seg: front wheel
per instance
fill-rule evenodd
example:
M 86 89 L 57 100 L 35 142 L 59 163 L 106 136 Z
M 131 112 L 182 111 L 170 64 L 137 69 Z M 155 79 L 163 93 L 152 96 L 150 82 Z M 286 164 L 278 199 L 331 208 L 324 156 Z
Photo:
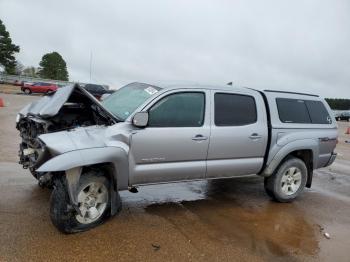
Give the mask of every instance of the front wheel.
M 301 159 L 293 157 L 289 157 L 284 161 L 270 177 L 265 178 L 264 184 L 267 194 L 279 202 L 291 202 L 302 193 L 307 181 L 307 168 L 305 164 Z
M 51 203 L 50 214 L 53 224 L 62 232 L 67 233 L 71 233 L 83 231 L 90 229 L 104 222 L 110 215 L 110 200 L 111 196 L 110 191 L 110 182 L 106 177 L 96 172 L 90 172 L 83 174 L 80 180 L 77 192 L 78 210 L 75 210 L 70 203 L 69 197 L 65 183 L 65 179 L 60 179 L 55 182 L 55 186 L 51 196 Z

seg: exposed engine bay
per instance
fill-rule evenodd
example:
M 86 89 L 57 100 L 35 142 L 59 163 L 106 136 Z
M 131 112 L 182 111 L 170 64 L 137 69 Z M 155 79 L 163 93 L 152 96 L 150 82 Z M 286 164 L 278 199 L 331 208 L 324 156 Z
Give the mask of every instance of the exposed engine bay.
M 19 131 L 22 140 L 19 147 L 19 162 L 25 169 L 29 169 L 35 178 L 39 180 L 44 174 L 36 172 L 36 169 L 43 163 L 50 158 L 49 153 L 44 144 L 38 137 L 39 135 L 82 127 L 97 125 L 109 126 L 119 121 L 100 104 L 98 100 L 77 84 L 73 86 L 68 86 L 61 88 L 54 93 L 50 93 L 39 100 L 28 105 L 18 114 L 16 122 L 16 127 Z

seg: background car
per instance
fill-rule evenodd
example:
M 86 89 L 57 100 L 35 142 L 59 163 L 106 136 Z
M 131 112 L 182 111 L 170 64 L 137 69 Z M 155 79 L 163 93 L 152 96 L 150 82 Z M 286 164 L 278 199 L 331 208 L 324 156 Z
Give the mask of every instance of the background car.
M 350 112 L 343 112 L 335 116 L 336 120 L 339 121 L 350 121 Z
M 116 90 L 109 90 L 103 86 L 102 85 L 92 84 L 85 84 L 87 85 L 83 86 L 85 90 L 86 90 L 98 99 L 100 100 L 102 96 L 102 95 L 106 94 L 110 94 L 114 92 Z
M 108 98 L 111 94 L 112 93 L 107 93 L 103 94 L 100 98 L 100 101 L 103 101 Z
M 54 91 L 55 91 L 59 88 L 58 87 L 57 85 L 52 83 L 37 82 L 32 84 L 28 83 L 23 83 L 21 89 L 25 94 L 38 93 L 48 93 Z
M 18 80 L 14 80 L 13 85 L 18 86 L 22 86 L 23 85 L 23 81 Z

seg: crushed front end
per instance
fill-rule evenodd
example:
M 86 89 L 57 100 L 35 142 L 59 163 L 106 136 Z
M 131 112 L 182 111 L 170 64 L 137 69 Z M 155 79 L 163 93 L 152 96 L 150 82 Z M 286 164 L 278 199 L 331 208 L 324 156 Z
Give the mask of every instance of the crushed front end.
M 95 125 L 101 125 L 106 126 L 111 125 L 117 122 L 116 118 L 109 112 L 90 94 L 78 85 L 62 87 L 56 92 L 48 95 L 28 105 L 19 112 L 16 121 L 16 128 L 20 131 L 21 141 L 19 148 L 19 162 L 25 169 L 29 169 L 33 176 L 40 181 L 47 180 L 46 174 L 36 172 L 37 168 L 52 157 L 45 145 L 39 138 L 40 135 L 50 133 L 67 130 L 79 127 L 83 127 Z

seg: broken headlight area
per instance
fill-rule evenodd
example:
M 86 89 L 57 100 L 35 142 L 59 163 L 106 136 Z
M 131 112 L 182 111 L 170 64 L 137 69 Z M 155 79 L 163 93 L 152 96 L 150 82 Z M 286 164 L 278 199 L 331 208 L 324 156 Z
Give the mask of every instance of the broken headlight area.
M 51 155 L 49 151 L 43 142 L 39 139 L 34 139 L 32 140 L 33 144 L 29 141 L 26 141 L 29 143 L 22 141 L 20 145 L 19 156 L 19 163 L 22 164 L 23 168 L 28 169 L 29 169 L 33 176 L 37 179 L 39 179 L 40 175 L 42 175 L 35 171 L 43 163 L 51 158 Z
M 22 115 L 18 114 L 16 116 L 16 125 L 20 120 L 21 116 Z

